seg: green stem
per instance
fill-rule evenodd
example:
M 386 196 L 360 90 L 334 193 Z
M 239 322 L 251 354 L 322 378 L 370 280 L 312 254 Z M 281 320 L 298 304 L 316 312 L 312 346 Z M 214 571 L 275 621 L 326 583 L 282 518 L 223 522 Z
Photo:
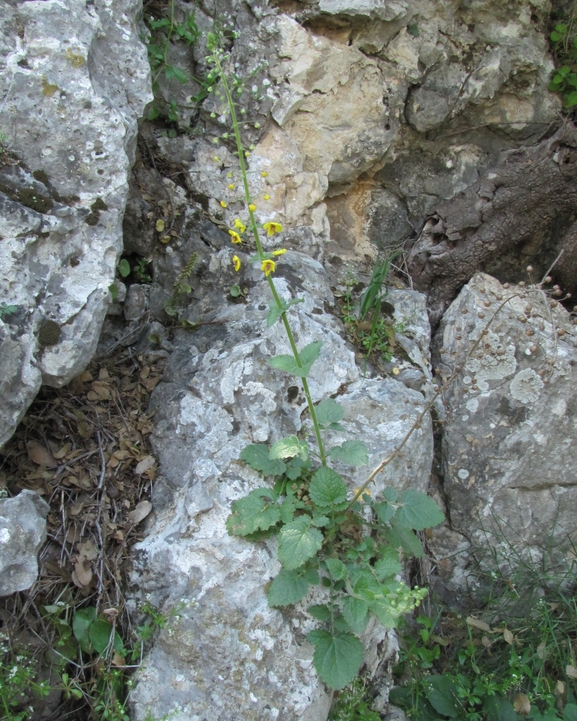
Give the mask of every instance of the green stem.
M 258 227 L 254 213 L 250 207 L 252 200 L 248 182 L 248 176 L 244 152 L 234 100 L 231 93 L 226 76 L 223 70 L 219 55 L 216 51 L 213 56 L 222 81 L 224 90 L 229 107 L 235 136 L 245 197 L 249 210 L 250 225 L 255 241 L 257 252 L 261 260 L 265 260 L 266 257 L 263 250 L 258 231 Z M 267 274 L 267 280 L 274 300 L 281 313 L 281 317 L 296 364 L 299 368 L 303 366 L 286 313 L 283 309 L 283 304 L 278 294 L 272 278 Z M 301 378 L 304 391 L 318 444 L 321 463 L 326 466 L 327 461 L 320 427 L 316 415 L 315 409 L 310 392 L 307 379 Z

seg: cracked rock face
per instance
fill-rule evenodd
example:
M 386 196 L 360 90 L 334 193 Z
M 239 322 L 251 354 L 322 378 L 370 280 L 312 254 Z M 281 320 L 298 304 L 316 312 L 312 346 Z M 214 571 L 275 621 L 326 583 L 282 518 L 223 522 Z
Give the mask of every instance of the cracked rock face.
M 507 289 L 489 275 L 477 274 L 463 290 L 445 314 L 438 335 L 441 364 L 445 378 L 464 363 L 464 369 L 444 395 L 447 414 L 443 427 L 444 488 L 449 508 L 452 528 L 475 545 L 509 543 L 538 558 L 544 548 L 556 548 L 558 553 L 566 552 L 568 536 L 574 537 L 577 499 L 575 435 L 577 399 L 575 364 L 577 360 L 577 331 L 566 311 L 539 290 L 513 286 Z
M 63 4 L 54 2 L 3 4 L 0 28 L 0 126 L 7 148 L 0 158 L 0 213 L 3 219 L 0 246 L 0 394 L 3 400 L 0 412 L 0 447 L 9 437 L 42 383 L 60 387 L 83 369 L 94 352 L 109 299 L 109 290 L 122 247 L 122 220 L 128 188 L 127 178 L 134 151 L 137 120 L 150 97 L 150 77 L 145 49 L 138 36 L 136 18 L 139 7 L 137 0 L 118 0 L 89 4 L 75 0 Z
M 154 391 L 152 405 L 156 410 L 155 452 L 163 474 L 155 486 L 154 505 L 157 515 L 147 537 L 136 547 L 135 592 L 168 613 L 183 601 L 187 604 L 160 634 L 138 675 L 132 701 L 135 720 L 169 713 L 178 721 L 260 721 L 270 719 L 318 721 L 327 717 L 331 699 L 312 666 L 312 649 L 304 635 L 314 623 L 304 610 L 314 599 L 285 614 L 268 607 L 264 587 L 279 571 L 274 538 L 258 544 L 227 535 L 225 524 L 232 502 L 265 481 L 238 458 L 243 447 L 251 442 L 270 443 L 300 430 L 313 441 L 298 380 L 266 365 L 271 356 L 289 351 L 281 322 L 267 329 L 265 319 L 271 297 L 259 271 L 246 271 L 245 282 L 252 287 L 246 303 L 235 304 L 225 300 L 232 277 L 228 249 L 214 254 L 202 282 L 201 300 L 187 311 L 190 322 L 209 322 L 192 335 L 185 332 L 177 337 L 164 380 Z M 311 370 L 309 382 L 314 402 L 338 393 L 345 410 L 345 434 L 335 434 L 330 445 L 351 438 L 362 439 L 368 445 L 371 469 L 396 447 L 423 409 L 424 396 L 393 379 L 361 379 L 353 354 L 343 340 L 341 323 L 322 309 L 333 298 L 321 264 L 298 252 L 289 252 L 279 264 L 275 284 L 282 298 L 289 299 L 288 290 L 305 300 L 289 312 L 299 348 L 316 339 L 323 342 L 321 357 Z M 432 430 L 428 416 L 407 444 L 404 452 L 379 478 L 372 492 L 376 494 L 386 485 L 426 489 L 432 458 Z M 367 661 L 373 670 L 389 652 L 394 654 L 394 640 L 376 627 L 368 643 Z M 417 340 L 425 306 L 401 297 L 399 302 L 414 319 Z M 339 467 L 351 490 L 361 484 L 369 470 Z

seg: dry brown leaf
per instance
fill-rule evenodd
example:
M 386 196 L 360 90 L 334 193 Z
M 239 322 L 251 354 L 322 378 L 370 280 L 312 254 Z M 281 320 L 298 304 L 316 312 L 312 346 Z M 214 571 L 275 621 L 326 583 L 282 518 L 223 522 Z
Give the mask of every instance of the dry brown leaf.
M 571 665 L 567 665 L 566 668 L 566 675 L 570 677 L 571 678 L 576 679 L 577 677 L 577 668 Z
M 89 382 L 93 380 L 93 376 L 90 371 L 86 370 L 77 377 L 83 382 Z
M 545 641 L 542 641 L 537 648 L 537 654 L 540 659 L 543 660 L 545 659 L 547 655 L 546 650 L 546 645 Z
M 106 368 L 102 368 L 99 370 L 99 374 L 98 379 L 102 381 L 110 378 L 110 376 Z
M 556 685 L 555 692 L 556 695 L 561 696 L 565 693 L 565 684 L 562 680 L 558 680 Z
M 92 390 L 96 395 L 96 398 L 91 398 L 91 394 L 90 392 L 86 395 L 91 400 L 110 400 L 110 389 L 109 384 L 100 381 L 96 381 L 91 384 Z
M 145 500 L 138 503 L 136 507 L 130 512 L 127 515 L 128 519 L 135 525 L 136 525 L 146 518 L 152 510 L 152 505 L 150 501 Z
M 71 506 L 67 509 L 67 515 L 70 517 L 74 517 L 80 514 L 84 507 L 84 503 L 82 502 L 78 503 Z
M 140 461 L 135 468 L 135 474 L 140 475 L 151 469 L 155 465 L 156 461 L 153 456 L 147 456 Z
M 75 585 L 80 588 L 85 588 L 89 586 L 92 579 L 92 573 L 91 564 L 80 559 L 78 559 L 74 565 L 74 569 L 72 573 L 72 580 Z
M 81 533 L 80 528 L 74 527 L 70 527 L 67 531 L 65 539 L 65 543 L 73 544 L 77 543 L 81 537 Z M 69 516 L 74 514 L 70 514 L 70 509 L 68 510 Z
M 517 693 L 514 698 L 513 705 L 516 712 L 526 716 L 531 710 L 531 705 L 529 699 L 527 695 L 522 693 Z
M 514 640 L 513 634 L 510 630 L 505 628 L 503 631 L 503 637 L 506 642 L 510 645 L 512 645 Z
M 30 442 L 27 446 L 28 455 L 31 461 L 40 466 L 51 468 L 57 467 L 58 464 L 51 452 L 44 446 L 34 442 Z
M 69 452 L 71 448 L 71 443 L 67 442 L 59 451 L 53 453 L 54 458 L 59 460 L 65 457 Z
M 98 555 L 98 550 L 92 539 L 88 539 L 80 543 L 77 544 L 77 549 L 79 558 L 89 561 L 95 560 Z
M 488 648 L 492 645 L 492 641 L 486 636 L 481 637 L 481 641 L 482 645 L 486 648 Z
M 113 654 L 112 660 L 112 664 L 113 666 L 122 667 L 126 665 L 125 661 L 126 660 L 115 651 Z
M 477 628 L 486 632 L 491 632 L 491 627 L 486 623 L 473 617 L 467 617 L 466 622 L 469 626 Z

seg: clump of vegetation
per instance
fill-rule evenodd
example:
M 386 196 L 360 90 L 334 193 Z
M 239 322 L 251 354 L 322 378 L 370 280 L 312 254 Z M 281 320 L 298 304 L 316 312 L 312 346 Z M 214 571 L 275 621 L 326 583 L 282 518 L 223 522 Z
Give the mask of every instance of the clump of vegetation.
M 577 604 L 574 594 L 575 562 L 570 562 L 549 572 L 552 559 L 546 555 L 540 564 L 528 559 L 509 544 L 508 566 L 516 569 L 504 576 L 493 563 L 493 571 L 485 572 L 484 583 L 489 582 L 485 604 L 465 618 L 441 606 L 435 614 L 418 616 L 414 627 L 402 636 L 401 662 L 395 671 L 400 684 L 391 694 L 391 701 L 404 708 L 412 721 L 440 721 L 447 719 L 468 721 L 577 721 Z
M 351 684 L 336 695 L 334 702 L 328 717 L 329 721 L 380 721 L 381 716 L 370 708 L 370 688 L 366 677 L 358 676 Z
M 550 34 L 550 38 L 556 66 L 548 89 L 561 95 L 566 109 L 571 109 L 577 107 L 577 29 L 572 17 L 567 23 L 558 23 Z

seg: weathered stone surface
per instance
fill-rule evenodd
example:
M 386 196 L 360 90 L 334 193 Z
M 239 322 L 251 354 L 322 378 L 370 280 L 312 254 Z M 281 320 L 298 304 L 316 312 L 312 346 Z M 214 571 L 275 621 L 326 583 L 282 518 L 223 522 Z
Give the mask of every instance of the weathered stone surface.
M 122 246 L 121 225 L 127 191 L 127 174 L 133 158 L 137 119 L 150 97 L 150 78 L 145 49 L 134 23 L 139 3 L 135 0 L 117 0 L 89 5 L 77 0 L 64 4 L 55 2 L 3 4 L 0 22 L 0 126 L 10 152 L 2 155 L 0 170 L 1 212 L 4 219 L 0 249 L 0 308 L 17 308 L 16 312 L 0 314 L 1 355 L 8 374 L 2 374 L 2 409 L 0 421 L 0 446 L 8 439 L 42 383 L 59 387 L 80 371 L 91 358 L 109 301 L 108 291 Z M 41 329 L 48 320 L 61 329 L 55 342 L 43 339 Z
M 478 273 L 464 288 L 445 314 L 439 332 L 440 366 L 447 377 L 464 364 L 464 368 L 443 395 L 447 413 L 443 426 L 443 455 L 444 493 L 447 500 L 452 530 L 475 545 L 509 543 L 537 559 L 543 548 L 555 548 L 558 553 L 566 552 L 568 536 L 574 538 L 577 507 L 576 457 L 573 440 L 575 432 L 577 333 L 567 312 L 559 305 L 552 306 L 542 290 L 518 287 L 504 288 L 495 278 Z M 463 571 L 453 560 L 454 546 L 450 554 L 439 553 L 440 566 L 447 577 Z
M 37 553 L 46 539 L 46 518 L 49 508 L 48 504 L 34 491 L 22 490 L 18 496 L 0 500 L 0 597 L 30 588 L 36 580 L 38 573 Z
M 154 446 L 162 474 L 155 487 L 154 504 L 157 516 L 146 539 L 137 545 L 135 568 L 137 591 L 167 612 L 185 598 L 191 605 L 162 633 L 138 674 L 132 702 L 136 720 L 173 711 L 176 721 L 258 721 L 269 718 L 323 720 L 327 715 L 331 700 L 312 668 L 312 650 L 304 637 L 312 622 L 302 609 L 286 615 L 268 607 L 264 587 L 280 568 L 274 552 L 274 539 L 258 545 L 228 536 L 224 524 L 233 501 L 264 481 L 238 458 L 243 447 L 250 442 L 272 442 L 285 435 L 300 431 L 311 437 L 313 431 L 302 418 L 306 404 L 297 379 L 269 368 L 266 359 L 289 350 L 280 321 L 268 330 L 265 321 L 270 298 L 260 270 L 247 269 L 240 282 L 250 288 L 246 302 L 234 304 L 223 300 L 233 279 L 228 249 L 214 253 L 203 277 L 199 300 L 183 313 L 189 322 L 204 323 L 194 335 L 182 334 L 168 363 L 164 381 L 155 390 L 151 406 L 156 409 Z M 308 380 L 315 403 L 338 392 L 346 414 L 343 423 L 347 433 L 334 435 L 335 444 L 351 437 L 366 441 L 372 468 L 396 447 L 415 421 L 424 404 L 423 395 L 392 379 L 360 379 L 352 353 L 344 344 L 341 324 L 323 308 L 332 298 L 326 275 L 318 262 L 293 251 L 279 263 L 275 285 L 283 298 L 289 289 L 305 300 L 289 312 L 299 348 L 316 339 L 324 342 L 320 361 L 314 365 Z M 386 485 L 426 489 L 432 458 L 432 432 L 428 418 L 408 442 L 405 453 L 390 464 L 372 489 L 376 494 Z M 339 467 L 352 491 L 369 471 Z M 374 628 L 373 644 L 366 661 L 382 656 L 375 646 L 387 637 Z

